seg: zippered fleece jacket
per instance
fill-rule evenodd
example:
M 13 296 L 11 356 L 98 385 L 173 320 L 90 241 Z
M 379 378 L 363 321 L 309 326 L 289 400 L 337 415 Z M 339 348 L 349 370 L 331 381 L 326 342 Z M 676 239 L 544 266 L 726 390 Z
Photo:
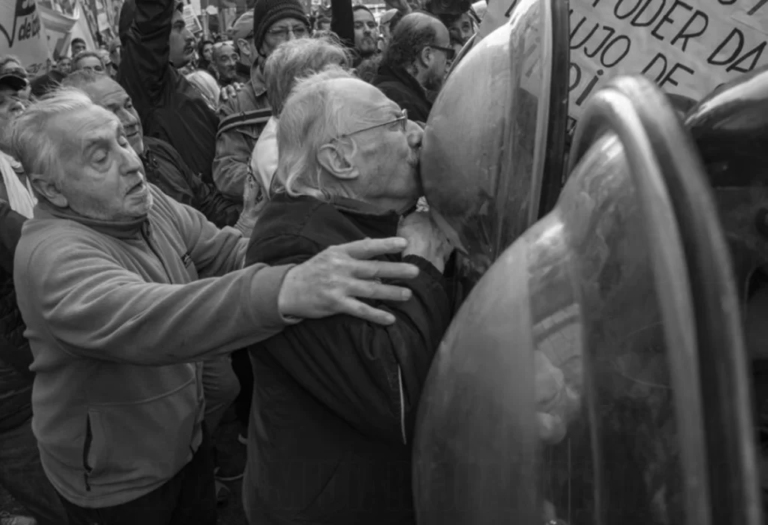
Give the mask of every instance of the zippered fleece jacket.
M 204 404 L 199 361 L 254 344 L 281 331 L 286 323 L 279 313 L 276 299 L 289 266 L 271 267 L 260 265 L 241 269 L 247 242 L 235 228 L 218 229 L 198 211 L 178 203 L 150 185 L 154 203 L 146 219 L 118 223 L 90 220 L 46 203 L 38 204 L 33 218 L 25 223 L 16 253 L 14 275 L 19 304 L 34 360 L 31 369 L 35 374 L 32 397 L 33 427 L 45 472 L 61 496 L 81 507 L 100 508 L 126 503 L 148 493 L 167 482 L 189 462 L 201 442 Z

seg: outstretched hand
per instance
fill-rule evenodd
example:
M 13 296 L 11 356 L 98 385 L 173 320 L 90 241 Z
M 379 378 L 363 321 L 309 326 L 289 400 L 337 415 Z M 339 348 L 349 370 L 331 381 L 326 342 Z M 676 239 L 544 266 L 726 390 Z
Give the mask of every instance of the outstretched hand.
M 303 318 L 319 318 L 339 314 L 347 314 L 379 324 L 388 325 L 395 322 L 395 318 L 391 313 L 371 307 L 359 299 L 397 301 L 407 301 L 412 294 L 409 289 L 397 286 L 381 284 L 380 279 L 412 279 L 418 275 L 418 268 L 410 264 L 367 260 L 381 255 L 401 253 L 408 244 L 406 240 L 398 237 L 386 239 L 367 239 L 329 248 L 307 261 L 293 268 L 287 273 L 278 297 L 278 307 L 281 315 Z

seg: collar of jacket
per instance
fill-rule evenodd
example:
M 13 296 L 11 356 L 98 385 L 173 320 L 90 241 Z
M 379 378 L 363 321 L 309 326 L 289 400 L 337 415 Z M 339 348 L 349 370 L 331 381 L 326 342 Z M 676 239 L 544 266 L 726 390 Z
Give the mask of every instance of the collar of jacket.
M 89 218 L 83 216 L 78 214 L 69 208 L 64 209 L 56 207 L 45 200 L 40 198 L 34 212 L 34 219 L 45 219 L 56 218 L 74 221 L 90 228 L 102 234 L 110 236 L 119 239 L 134 239 L 140 236 L 143 230 L 148 231 L 149 223 L 148 216 L 144 216 L 139 218 L 128 221 L 107 221 Z
M 358 221 L 366 224 L 369 229 L 378 232 L 384 237 L 396 236 L 401 216 L 395 210 L 385 210 L 372 204 L 354 199 L 345 197 L 334 196 L 330 199 L 329 203 L 341 213 L 352 216 Z
M 250 84 L 255 96 L 260 97 L 266 93 L 266 88 L 263 70 L 264 64 L 263 60 L 257 60 L 252 67 L 250 71 Z
M 410 88 L 431 107 L 432 105 L 426 95 L 426 91 L 416 79 L 402 67 L 385 63 L 381 63 L 378 72 L 378 76 L 383 77 L 390 77 L 399 81 Z
M 252 68 L 246 65 L 239 61 L 236 64 L 236 73 L 240 76 L 244 78 L 250 78 L 251 74 L 251 70 Z

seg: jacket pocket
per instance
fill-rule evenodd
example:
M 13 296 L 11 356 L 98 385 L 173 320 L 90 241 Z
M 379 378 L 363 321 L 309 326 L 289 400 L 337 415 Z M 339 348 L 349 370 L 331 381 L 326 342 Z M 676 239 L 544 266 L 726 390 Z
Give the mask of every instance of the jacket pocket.
M 190 459 L 200 440 L 200 430 L 197 421 L 200 410 L 195 377 L 181 386 L 162 395 L 128 404 L 102 405 L 89 407 L 86 423 L 86 437 L 83 458 L 87 490 L 108 486 L 144 486 L 167 480 L 178 472 Z

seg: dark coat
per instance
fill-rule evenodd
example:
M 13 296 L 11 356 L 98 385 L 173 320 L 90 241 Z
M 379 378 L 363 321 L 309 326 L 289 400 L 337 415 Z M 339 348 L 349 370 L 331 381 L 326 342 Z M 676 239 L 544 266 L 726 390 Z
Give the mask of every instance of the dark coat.
M 142 157 L 148 181 L 156 185 L 167 195 L 177 201 L 192 207 L 204 214 L 206 218 L 220 228 L 226 226 L 234 226 L 240 215 L 238 206 L 222 196 L 216 188 L 203 182 L 186 164 L 177 151 L 168 143 L 156 138 L 144 137 L 145 150 Z
M 33 360 L 27 339 L 23 335 L 26 328 L 17 304 L 13 276 L 13 265 L 15 250 L 21 235 L 21 228 L 26 219 L 12 210 L 7 202 L 0 200 L 0 431 L 16 427 L 31 418 L 31 398 L 33 374 L 28 369 Z
M 386 96 L 408 112 L 408 119 L 426 124 L 432 105 L 428 99 L 425 91 L 414 77 L 401 67 L 382 63 L 372 84 L 380 89 Z
M 142 121 L 144 134 L 166 141 L 176 149 L 189 167 L 207 183 L 213 184 L 212 171 L 219 117 L 209 106 L 197 88 L 175 69 L 169 60 L 169 40 L 175 0 L 136 0 L 133 23 L 129 31 L 122 37 L 122 58 L 117 79 L 132 99 Z
M 451 318 L 451 308 L 443 277 L 431 263 L 415 255 L 402 259 L 421 268 L 418 278 L 396 284 L 410 288 L 414 294 L 408 302 L 374 304 L 396 315 L 396 324 L 385 327 L 343 314 L 319 320 L 306 319 L 250 350 L 255 382 L 249 437 L 249 460 L 244 487 L 244 502 L 251 522 L 267 525 L 286 524 L 415 524 L 411 478 L 411 442 L 417 405 L 432 359 Z M 395 237 L 399 218 L 396 214 L 373 215 L 356 201 L 338 200 L 332 205 L 308 197 L 292 198 L 280 194 L 267 204 L 254 232 L 247 253 L 247 264 L 263 262 L 271 265 L 303 262 L 330 246 L 362 239 Z M 381 259 L 400 261 L 400 256 L 388 256 Z

